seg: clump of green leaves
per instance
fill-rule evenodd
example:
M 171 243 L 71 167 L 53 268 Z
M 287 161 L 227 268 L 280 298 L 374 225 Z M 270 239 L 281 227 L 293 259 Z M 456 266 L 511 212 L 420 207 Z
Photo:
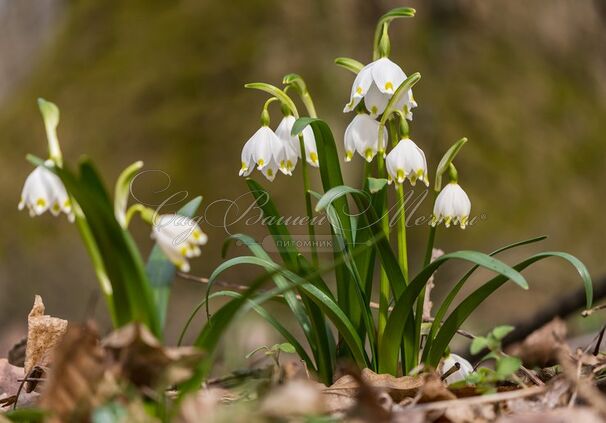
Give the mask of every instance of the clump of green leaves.
M 486 393 L 492 393 L 496 391 L 496 384 L 514 377 L 516 372 L 520 369 L 522 363 L 519 358 L 506 355 L 502 350 L 502 340 L 515 328 L 508 325 L 503 325 L 496 327 L 484 337 L 476 337 L 472 342 L 470 349 L 471 354 L 477 355 L 488 348 L 488 353 L 484 355 L 480 361 L 494 360 L 495 364 L 495 369 L 483 367 L 467 376 L 466 382 L 475 385 L 479 391 Z

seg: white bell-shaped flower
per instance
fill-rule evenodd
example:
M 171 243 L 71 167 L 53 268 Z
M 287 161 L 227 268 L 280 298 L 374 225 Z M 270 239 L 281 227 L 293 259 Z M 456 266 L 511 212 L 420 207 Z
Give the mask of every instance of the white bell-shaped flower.
M 203 245 L 207 243 L 207 235 L 200 228 L 196 221 L 187 217 L 174 214 L 159 215 L 154 219 L 151 236 L 156 242 L 172 263 L 184 272 L 188 272 L 190 268 L 188 259 L 194 257 L 199 256 L 201 252 L 199 246 Z
M 291 114 L 282 119 L 275 132 L 279 139 L 287 146 L 285 149 L 285 157 L 286 163 L 284 167 L 290 170 L 290 175 L 299 158 L 301 158 L 301 150 L 298 136 L 292 136 L 291 134 L 292 128 L 296 120 Z M 305 150 L 306 162 L 315 167 L 319 166 L 318 156 L 314 134 L 310 126 L 306 126 L 302 132 Z M 293 163 L 291 167 L 289 167 L 289 160 Z
M 434 206 L 433 215 L 430 225 L 434 226 L 444 221 L 445 226 L 449 227 L 452 222 L 455 225 L 459 224 L 463 230 L 466 226 L 469 219 L 471 208 L 471 203 L 468 196 L 458 183 L 454 182 L 449 182 L 437 196 Z
M 359 153 L 363 158 L 369 162 L 374 158 L 378 151 L 384 151 L 386 143 L 386 137 L 383 133 L 383 139 L 379 143 L 379 123 L 367 114 L 357 114 L 346 129 L 344 137 L 344 142 L 346 154 L 345 160 L 350 162 L 355 151 Z
M 385 57 L 373 62 L 363 67 L 357 75 L 352 86 L 351 94 L 349 103 L 344 107 L 344 112 L 349 112 L 355 109 L 362 99 L 371 117 L 375 118 L 383 113 L 388 102 L 398 88 L 406 79 L 406 75 L 399 66 Z M 397 104 L 397 108 L 405 111 L 407 119 L 412 120 L 412 115 L 411 110 L 418 105 L 413 99 L 412 90 L 409 90 Z
M 284 145 L 272 130 L 267 126 L 261 126 L 246 143 L 242 149 L 241 160 L 241 168 L 239 172 L 239 176 L 249 176 L 256 164 L 257 168 L 265 175 L 268 180 L 273 181 L 276 175 L 278 168 L 286 173 L 285 150 Z
M 21 195 L 20 201 L 17 209 L 22 210 L 27 206 L 31 217 L 40 215 L 48 210 L 55 216 L 63 212 L 68 216 L 69 222 L 74 220 L 71 202 L 66 190 L 60 178 L 43 166 L 37 166 L 26 179 Z M 53 162 L 49 160 L 45 163 L 48 166 L 52 166 Z
M 386 158 L 386 166 L 389 177 L 389 184 L 393 181 L 401 185 L 407 177 L 412 185 L 415 185 L 417 180 L 422 180 L 428 187 L 429 183 L 427 173 L 427 164 L 425 154 L 413 141 L 408 138 L 403 138 L 390 152 Z
M 439 373 L 443 375 L 458 364 L 459 364 L 459 369 L 450 374 L 445 380 L 446 385 L 450 385 L 460 381 L 464 381 L 469 374 L 473 373 L 474 369 L 470 362 L 463 358 L 458 355 L 450 353 L 447 357 L 443 359 L 442 365 Z

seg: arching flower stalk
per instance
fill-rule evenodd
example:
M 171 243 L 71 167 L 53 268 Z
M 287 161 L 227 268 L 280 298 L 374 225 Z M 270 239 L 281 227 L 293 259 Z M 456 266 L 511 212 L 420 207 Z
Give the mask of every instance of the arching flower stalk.
M 60 112 L 55 104 L 39 97 L 38 105 L 43 118 L 47 137 L 48 149 L 50 158 L 41 166 L 37 166 L 28 176 L 24 184 L 18 206 L 19 211 L 27 207 L 31 217 L 43 214 L 48 210 L 52 215 L 57 216 L 62 212 L 66 214 L 70 222 L 75 221 L 71 200 L 60 178 L 45 167 L 62 166 L 62 154 L 56 131 L 59 123 Z

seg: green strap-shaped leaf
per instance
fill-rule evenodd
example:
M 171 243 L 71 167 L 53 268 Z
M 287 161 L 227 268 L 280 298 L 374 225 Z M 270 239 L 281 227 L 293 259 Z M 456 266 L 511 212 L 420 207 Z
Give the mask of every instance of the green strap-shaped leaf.
M 65 168 L 52 167 L 48 169 L 58 174 L 70 194 L 75 199 L 86 218 L 86 223 L 95 242 L 112 286 L 114 311 L 116 323 L 121 326 L 133 321 L 137 321 L 147 325 L 156 336 L 161 336 L 161 329 L 157 317 L 148 279 L 145 274 L 143 262 L 136 246 L 129 233 L 122 228 L 115 218 L 111 202 L 97 173 L 89 160 L 83 159 L 80 165 L 80 176 L 76 177 L 73 173 Z
M 415 333 L 403 334 L 407 322 L 412 313 L 413 305 L 432 274 L 442 265 L 449 260 L 458 259 L 470 262 L 503 275 L 525 289 L 529 288 L 527 282 L 521 274 L 501 261 L 483 253 L 472 251 L 458 251 L 440 257 L 429 264 L 412 280 L 403 293 L 397 300 L 387 322 L 382 342 L 379 348 L 379 372 L 395 374 L 398 367 L 398 356 L 403 336 L 414 338 Z
M 252 179 L 247 179 L 246 181 L 251 192 L 255 198 L 257 205 L 263 212 L 264 218 L 267 218 L 267 227 L 271 234 L 274 238 L 274 242 L 280 255 L 287 266 L 292 269 L 296 269 L 298 264 L 297 259 L 298 251 L 294 246 L 295 244 L 286 226 L 283 222 L 283 217 L 278 211 L 270 196 L 269 192 L 258 183 Z
M 318 202 L 315 209 L 319 211 L 325 209 L 331 204 L 338 199 L 344 199 L 347 194 L 351 195 L 356 203 L 364 223 L 357 226 L 366 228 L 372 232 L 375 242 L 371 243 L 374 247 L 379 255 L 383 267 L 387 273 L 395 298 L 399 298 L 406 286 L 406 283 L 397 259 L 379 223 L 379 219 L 372 204 L 368 193 L 357 189 L 346 186 L 338 186 L 326 192 Z
M 323 315 L 318 307 L 308 299 L 304 292 L 301 293 L 302 302 L 296 299 L 295 292 L 289 290 L 285 292 L 285 299 L 306 337 L 313 353 L 321 379 L 328 384 L 332 381 L 333 364 L 329 355 L 330 340 L 326 338 L 330 335 L 326 330 L 326 323 Z M 225 247 L 232 241 L 237 240 L 247 246 L 255 256 L 269 262 L 273 262 L 263 248 L 250 237 L 239 234 L 226 239 Z M 209 280 L 207 294 L 211 291 L 213 284 L 220 273 L 232 266 L 229 261 L 215 269 Z M 287 288 L 292 285 L 281 274 L 275 274 L 272 279 L 278 288 Z M 319 276 L 309 280 L 317 283 L 324 292 L 331 292 Z M 242 264 L 236 258 L 233 265 Z M 299 255 L 299 267 L 303 264 Z M 306 269 L 306 273 L 313 273 Z
M 248 299 L 248 305 L 260 316 L 272 326 L 284 337 L 286 341 L 293 345 L 297 353 L 306 364 L 309 370 L 316 372 L 315 366 L 313 361 L 299 342 L 295 336 L 276 319 L 263 307 Z M 190 315 L 179 336 L 178 345 L 181 345 L 184 337 L 189 327 L 198 313 L 207 304 L 207 298 L 204 298 L 194 309 Z M 208 297 L 208 301 L 217 298 L 222 297 L 241 298 L 242 294 L 232 291 L 225 290 L 213 293 Z
M 279 274 L 289 279 L 292 283 L 287 286 L 273 290 L 271 295 L 265 293 L 264 296 L 268 298 L 275 295 L 281 294 L 293 289 L 298 288 L 306 294 L 315 303 L 319 306 L 340 332 L 350 348 L 357 364 L 366 367 L 370 366 L 365 354 L 362 342 L 359 337 L 354 327 L 348 318 L 332 299 L 332 298 L 300 276 L 293 272 L 282 268 L 274 262 L 251 256 L 241 256 L 229 260 L 221 265 L 212 275 L 216 277 L 215 273 L 228 267 L 238 264 L 247 264 L 259 266 L 274 274 Z M 211 319 L 217 316 L 214 314 Z
M 505 283 L 509 278 L 505 275 L 499 275 L 487 282 L 471 294 L 458 306 L 455 309 L 441 327 L 432 345 L 426 362 L 428 366 L 436 367 L 452 338 L 463 323 L 480 304 L 489 296 Z M 512 267 L 518 272 L 523 270 L 527 267 L 536 262 L 551 257 L 558 257 L 568 262 L 575 267 L 581 277 L 585 287 L 586 295 L 586 307 L 590 309 L 593 299 L 593 288 L 590 275 L 585 265 L 577 258 L 567 253 L 559 252 L 545 252 L 534 255 Z
M 426 338 L 422 359 L 424 363 L 436 334 L 440 327 L 441 323 L 445 316 L 451 304 L 466 282 L 479 267 L 477 264 L 471 268 L 449 292 L 447 296 L 441 304 L 435 315 L 430 331 Z M 505 251 L 521 246 L 526 245 L 544 240 L 547 236 L 541 236 L 518 242 L 502 247 L 490 253 L 489 255 L 493 256 Z

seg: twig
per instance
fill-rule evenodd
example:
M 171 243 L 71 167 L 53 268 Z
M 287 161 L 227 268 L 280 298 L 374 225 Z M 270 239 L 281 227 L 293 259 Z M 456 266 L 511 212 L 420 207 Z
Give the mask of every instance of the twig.
M 440 376 L 440 378 L 442 381 L 446 380 L 449 376 L 458 371 L 459 371 L 461 366 L 459 362 L 455 362 L 455 364 Z
M 461 398 L 454 400 L 440 401 L 417 405 L 406 410 L 422 411 L 439 410 L 451 407 L 453 407 L 473 405 L 498 402 L 537 395 L 542 393 L 546 390 L 545 386 L 538 386 L 529 388 L 506 392 L 479 396 L 465 398 Z
M 583 311 L 582 314 L 583 317 L 587 317 L 594 313 L 592 312 L 598 311 L 604 309 L 606 309 L 606 304 L 601 304 L 590 309 L 586 310 Z
M 600 347 L 604 336 L 604 332 L 606 331 L 606 325 L 604 325 L 601 329 L 599 333 L 598 338 L 596 342 L 595 347 L 593 351 L 593 355 L 596 356 L 599 354 Z
M 470 332 L 463 330 L 459 329 L 455 332 L 458 334 L 462 336 L 472 340 L 476 338 L 476 336 Z M 424 318 L 424 322 L 428 323 L 432 323 L 436 320 L 433 318 Z

